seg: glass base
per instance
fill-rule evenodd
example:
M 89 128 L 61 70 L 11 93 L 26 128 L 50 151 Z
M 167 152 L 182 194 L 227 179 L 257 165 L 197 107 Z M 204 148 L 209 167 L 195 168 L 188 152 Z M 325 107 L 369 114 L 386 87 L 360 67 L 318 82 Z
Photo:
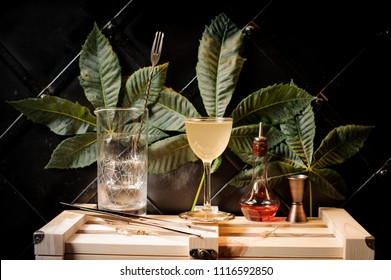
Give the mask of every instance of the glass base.
M 185 219 L 192 221 L 207 223 L 212 223 L 226 221 L 230 220 L 235 218 L 235 215 L 230 213 L 214 210 L 216 211 L 212 211 L 194 210 L 196 211 L 191 211 L 180 213 L 179 216 L 180 218 Z

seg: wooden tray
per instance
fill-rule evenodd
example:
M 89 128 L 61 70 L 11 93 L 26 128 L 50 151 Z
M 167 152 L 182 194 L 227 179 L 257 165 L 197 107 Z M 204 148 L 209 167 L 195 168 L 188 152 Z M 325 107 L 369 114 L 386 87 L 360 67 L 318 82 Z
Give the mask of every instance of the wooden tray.
M 194 252 L 199 253 L 197 257 L 209 257 L 214 254 L 219 259 L 374 259 L 374 238 L 342 208 L 320 208 L 318 218 L 311 218 L 305 223 L 289 223 L 283 217 L 278 217 L 270 222 L 251 222 L 240 216 L 228 222 L 216 224 L 203 225 L 197 224 L 201 228 L 191 230 L 192 233 L 200 235 L 201 237 L 179 233 L 142 225 L 130 226 L 123 223 L 112 223 L 99 214 L 76 210 L 65 210 L 39 230 L 34 233 L 36 259 L 187 259 L 192 258 Z M 185 225 L 185 221 L 176 216 L 147 216 Z

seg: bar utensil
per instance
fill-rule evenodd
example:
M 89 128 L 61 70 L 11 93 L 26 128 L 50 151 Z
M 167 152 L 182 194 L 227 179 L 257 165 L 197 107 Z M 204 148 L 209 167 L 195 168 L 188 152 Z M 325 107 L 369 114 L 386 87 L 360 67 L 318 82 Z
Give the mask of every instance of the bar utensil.
M 303 199 L 306 179 L 309 177 L 307 175 L 299 174 L 300 175 L 295 175 L 287 177 L 289 181 L 291 195 L 292 197 L 292 206 L 286 220 L 292 223 L 300 223 L 307 222 L 307 217 L 304 209 L 303 202 L 302 203 Z

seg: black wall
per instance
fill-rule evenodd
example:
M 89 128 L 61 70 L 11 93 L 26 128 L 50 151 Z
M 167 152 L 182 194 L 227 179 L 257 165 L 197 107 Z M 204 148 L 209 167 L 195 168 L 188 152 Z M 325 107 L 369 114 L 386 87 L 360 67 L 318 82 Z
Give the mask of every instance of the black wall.
M 28 120 L 5 102 L 47 94 L 68 98 L 86 104 L 79 82 L 78 54 L 95 21 L 109 38 L 120 59 L 124 73 L 130 74 L 138 68 L 150 65 L 149 52 L 155 32 L 159 30 L 165 33 L 163 54 L 159 63 L 170 62 L 166 85 L 183 94 L 196 104 L 199 99 L 195 78 L 198 44 L 205 26 L 219 13 L 224 12 L 242 29 L 251 21 L 258 27 L 247 37 L 243 56 L 247 59 L 238 85 L 233 104 L 254 91 L 272 84 L 294 82 L 312 94 L 325 96 L 316 109 L 317 135 L 321 140 L 333 127 L 346 124 L 358 124 L 375 126 L 364 148 L 355 156 L 337 168 L 348 184 L 347 200 L 331 205 L 345 208 L 376 240 L 375 259 L 390 259 L 391 255 L 387 250 L 390 245 L 384 226 L 388 219 L 391 150 L 388 139 L 391 110 L 389 105 L 391 68 L 390 16 L 385 1 L 374 1 L 341 5 L 341 1 L 256 1 L 252 0 L 184 1 L 125 0 L 104 2 L 84 0 L 64 1 L 12 1 L 0 10 L 0 175 L 2 236 L 12 247 L 1 249 L 1 259 L 34 259 L 32 234 L 64 209 L 58 202 L 96 202 L 96 164 L 83 169 L 67 170 L 44 169 L 54 148 L 63 139 L 42 126 Z M 190 207 L 202 172 L 200 163 L 193 163 L 165 175 L 150 174 L 148 213 L 176 214 Z M 241 192 L 223 184 L 241 167 L 231 159 L 214 176 L 217 188 L 224 187 L 213 200 L 219 207 L 239 214 L 236 202 Z M 282 207 L 279 215 L 286 215 L 289 209 Z M 329 206 L 327 201 L 320 201 L 318 206 Z

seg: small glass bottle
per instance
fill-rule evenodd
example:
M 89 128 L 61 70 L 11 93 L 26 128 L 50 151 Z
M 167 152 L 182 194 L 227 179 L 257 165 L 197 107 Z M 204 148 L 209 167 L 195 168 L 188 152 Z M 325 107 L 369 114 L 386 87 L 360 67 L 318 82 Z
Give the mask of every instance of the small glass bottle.
M 254 138 L 253 143 L 253 150 L 254 160 L 251 184 L 245 194 L 240 201 L 240 207 L 242 212 L 246 219 L 259 222 L 266 221 L 270 221 L 276 214 L 280 205 L 280 199 L 269 189 L 268 184 L 267 150 L 268 145 L 267 138 L 263 136 L 262 129 L 262 123 L 260 123 L 259 136 Z

